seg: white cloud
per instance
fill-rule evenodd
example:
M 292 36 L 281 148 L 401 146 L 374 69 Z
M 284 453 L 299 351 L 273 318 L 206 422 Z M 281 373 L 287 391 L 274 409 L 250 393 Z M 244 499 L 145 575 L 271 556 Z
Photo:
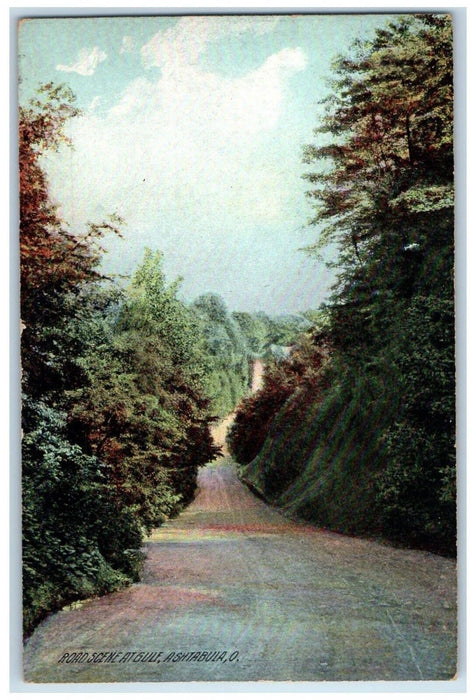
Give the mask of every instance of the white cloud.
M 241 22 L 238 28 L 232 23 L 214 21 L 220 18 L 184 18 L 173 28 L 157 36 L 143 48 L 142 55 L 147 65 L 161 66 L 159 78 L 141 77 L 131 82 L 113 107 L 106 113 L 94 110 L 99 100 L 92 100 L 91 109 L 72 123 L 70 131 L 75 150 L 50 155 L 48 163 L 54 197 L 64 205 L 64 217 L 76 227 L 89 220 L 98 221 L 110 212 L 116 212 L 124 218 L 132 235 L 140 236 L 134 245 L 154 244 L 147 236 L 157 235 L 156 247 L 166 249 L 168 239 L 172 251 L 178 241 L 187 239 L 187 257 L 198 260 L 205 240 L 210 249 L 222 245 L 219 237 L 243 236 L 247 228 L 280 225 L 286 218 L 295 186 L 295 173 L 290 173 L 276 145 L 291 77 L 306 67 L 307 59 L 301 48 L 285 48 L 272 54 L 257 67 L 238 77 L 225 76 L 202 68 L 197 60 L 210 41 L 223 36 L 229 31 L 268 31 L 267 23 Z
M 258 68 L 238 78 L 226 77 L 199 69 L 193 58 L 196 52 L 187 45 L 187 51 L 191 60 L 183 63 L 178 70 L 172 70 L 171 65 L 184 60 L 184 55 L 176 45 L 176 52 L 171 49 L 172 59 L 165 64 L 167 68 L 155 83 L 142 77 L 131 83 L 111 111 L 111 117 L 132 120 L 143 120 L 145 130 L 150 120 L 165 128 L 172 124 L 175 131 L 209 134 L 211 138 L 233 134 L 242 136 L 268 130 L 274 127 L 279 119 L 288 81 L 293 74 L 304 69 L 308 60 L 300 48 L 286 48 L 271 56 Z
M 177 24 L 163 32 L 158 32 L 141 50 L 144 65 L 148 68 L 155 66 L 170 72 L 184 65 L 196 65 L 200 55 L 210 43 L 228 35 L 239 34 L 249 31 L 259 36 L 272 30 L 280 18 L 268 16 L 247 17 L 243 16 L 224 16 L 207 16 L 182 17 Z
M 134 51 L 135 47 L 135 42 L 132 36 L 126 35 L 127 36 L 123 36 L 121 46 L 119 52 L 121 54 L 127 53 L 131 53 Z
M 89 112 L 94 112 L 100 105 L 102 101 L 102 100 L 101 96 L 95 96 L 92 100 L 88 108 Z
M 84 76 L 89 76 L 93 75 L 98 65 L 107 59 L 107 54 L 96 46 L 91 49 L 84 48 L 80 50 L 76 63 L 69 65 L 57 64 L 56 70 L 64 72 L 75 72 Z

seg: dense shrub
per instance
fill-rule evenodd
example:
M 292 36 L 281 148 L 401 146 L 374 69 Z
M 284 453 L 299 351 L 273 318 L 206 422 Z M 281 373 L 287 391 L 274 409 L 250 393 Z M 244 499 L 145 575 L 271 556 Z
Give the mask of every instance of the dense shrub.
M 295 386 L 292 376 L 288 375 L 280 365 L 268 366 L 264 378 L 264 386 L 262 390 L 243 400 L 238 406 L 234 420 L 227 434 L 227 443 L 231 453 L 239 463 L 246 464 L 253 460 L 262 448 L 273 419 L 286 400 L 291 394 Z
M 227 441 L 230 451 L 239 463 L 248 464 L 259 454 L 270 431 L 274 419 L 299 386 L 312 386 L 316 392 L 323 384 L 322 369 L 328 355 L 328 349 L 324 342 L 321 348 L 314 344 L 313 339 L 303 337 L 300 344 L 296 345 L 289 359 L 278 361 L 269 361 L 265 368 L 262 388 L 252 395 L 243 399 L 237 408 L 234 420 L 228 432 Z
M 22 451 L 23 471 L 23 579 L 25 632 L 29 632 L 34 624 L 48 612 L 81 597 L 87 597 L 116 589 L 138 578 L 142 561 L 141 548 L 142 532 L 131 510 L 118 508 L 111 487 L 106 478 L 104 466 L 95 457 L 89 456 L 66 438 L 66 416 L 41 402 L 25 399 L 23 405 L 23 424 L 25 432 Z

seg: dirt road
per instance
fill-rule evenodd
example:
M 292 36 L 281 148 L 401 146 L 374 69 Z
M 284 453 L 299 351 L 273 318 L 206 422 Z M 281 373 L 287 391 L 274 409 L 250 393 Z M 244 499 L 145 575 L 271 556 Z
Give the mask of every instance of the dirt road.
M 131 588 L 84 603 L 81 607 L 52 615 L 34 632 L 25 649 L 25 680 L 40 682 L 179 681 L 328 680 L 392 680 L 449 679 L 455 674 L 456 576 L 453 561 L 426 553 L 399 550 L 364 540 L 342 536 L 288 521 L 249 492 L 237 479 L 232 460 L 225 458 L 200 471 L 198 497 L 177 519 L 156 530 L 146 544 L 147 558 L 143 580 Z

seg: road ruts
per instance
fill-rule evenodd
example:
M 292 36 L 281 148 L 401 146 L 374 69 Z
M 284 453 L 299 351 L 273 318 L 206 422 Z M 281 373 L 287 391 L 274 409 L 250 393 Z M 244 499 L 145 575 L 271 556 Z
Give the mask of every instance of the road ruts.
M 292 522 L 259 500 L 237 479 L 235 464 L 226 458 L 200 470 L 198 497 L 179 517 L 156 530 L 146 543 L 147 560 L 142 581 L 125 590 L 86 602 L 80 607 L 54 614 L 38 627 L 28 642 L 24 653 L 25 680 L 36 683 L 113 682 L 245 681 L 268 680 L 280 681 L 449 680 L 456 674 L 456 574 L 454 561 L 426 553 L 397 549 L 361 539 L 342 536 Z

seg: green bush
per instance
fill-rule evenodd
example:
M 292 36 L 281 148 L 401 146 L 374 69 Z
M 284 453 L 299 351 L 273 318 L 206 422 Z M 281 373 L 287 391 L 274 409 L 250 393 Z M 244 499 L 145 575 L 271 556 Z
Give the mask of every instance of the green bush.
M 379 478 L 379 506 L 382 510 L 386 529 L 395 539 L 422 544 L 431 549 L 454 555 L 456 550 L 456 490 L 454 308 L 451 298 L 433 295 L 415 295 L 399 325 L 399 351 L 395 361 L 401 398 L 398 417 L 385 433 L 388 460 Z
M 117 509 L 111 496 L 101 465 L 96 458 L 86 455 L 79 446 L 73 445 L 66 439 L 66 416 L 42 403 L 24 398 L 23 414 L 25 434 L 22 451 L 23 465 L 23 588 L 24 631 L 28 634 L 37 622 L 49 612 L 76 599 L 114 590 L 138 578 L 142 562 L 141 552 L 142 532 L 132 515 Z

